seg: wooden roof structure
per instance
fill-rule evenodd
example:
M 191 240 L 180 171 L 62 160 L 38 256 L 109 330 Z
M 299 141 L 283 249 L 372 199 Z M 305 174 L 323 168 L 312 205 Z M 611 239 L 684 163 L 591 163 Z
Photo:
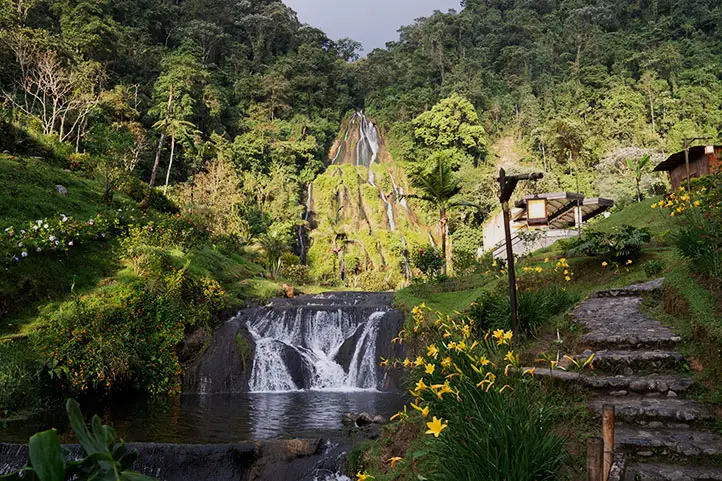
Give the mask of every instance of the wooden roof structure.
M 667 159 L 656 166 L 654 170 L 659 172 L 666 171 L 671 171 L 685 163 L 685 151 L 683 150 L 670 155 Z M 689 158 L 691 162 L 705 155 L 705 146 L 694 146 L 689 148 Z M 722 148 L 722 146 L 714 145 L 715 152 Z
M 517 222 L 528 222 L 527 209 L 527 203 L 529 199 L 542 198 L 547 200 L 548 227 L 554 229 L 562 229 L 575 224 L 575 207 L 580 206 L 582 213 L 582 221 L 584 222 L 602 213 L 615 204 L 611 199 L 597 198 L 586 198 L 581 194 L 566 192 L 559 192 L 555 193 L 548 193 L 529 195 L 514 204 L 522 210 L 514 220 Z

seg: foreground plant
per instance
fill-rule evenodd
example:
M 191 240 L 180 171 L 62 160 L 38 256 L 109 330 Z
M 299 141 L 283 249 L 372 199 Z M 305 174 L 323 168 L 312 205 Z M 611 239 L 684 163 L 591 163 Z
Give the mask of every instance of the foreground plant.
M 116 442 L 116 434 L 114 429 L 101 423 L 100 419 L 96 414 L 91 421 L 90 429 L 85 425 L 79 405 L 75 400 L 69 399 L 66 404 L 71 427 L 87 456 L 81 460 L 67 461 L 55 429 L 37 433 L 29 439 L 29 461 L 27 466 L 16 472 L 4 476 L 0 476 L 0 480 L 11 481 L 88 481 L 92 480 L 103 481 L 154 481 L 154 479 L 130 470 L 138 455 L 137 451 L 128 452 L 124 441 Z
M 426 442 L 416 465 L 409 464 L 402 469 L 418 469 L 426 479 L 438 481 L 456 479 L 488 481 L 519 480 L 537 481 L 558 479 L 567 458 L 563 439 L 552 431 L 553 411 L 540 394 L 541 386 L 533 377 L 533 369 L 523 369 L 518 355 L 512 348 L 512 332 L 500 329 L 479 334 L 473 320 L 451 318 L 440 315 L 433 321 L 428 321 L 421 307 L 412 311 L 412 325 L 399 334 L 400 342 L 413 343 L 421 341 L 425 356 L 418 356 L 414 362 L 407 358 L 402 362 L 408 371 L 413 399 L 410 410 L 405 409 L 393 418 L 403 422 L 423 422 Z

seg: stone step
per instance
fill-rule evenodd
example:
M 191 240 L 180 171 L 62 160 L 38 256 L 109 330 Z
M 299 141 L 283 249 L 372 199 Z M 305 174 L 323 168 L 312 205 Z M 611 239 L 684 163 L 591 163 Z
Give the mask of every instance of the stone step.
M 574 317 L 587 331 L 581 338 L 581 343 L 597 349 L 644 349 L 673 347 L 681 343 L 681 337 L 658 321 L 640 312 L 641 297 L 624 297 L 620 298 L 591 298 L 581 303 L 574 311 Z
M 617 423 L 615 427 L 615 446 L 626 451 L 633 456 L 640 457 L 662 456 L 669 460 L 686 460 L 699 463 L 706 459 L 711 460 L 718 459 L 722 454 L 722 437 L 707 431 L 691 429 L 652 429 Z
M 625 481 L 722 481 L 722 468 L 691 465 L 678 465 L 654 463 L 636 463 L 627 466 Z
M 694 384 L 693 380 L 687 377 L 674 375 L 625 376 L 621 375 L 612 376 L 598 375 L 593 371 L 575 372 L 559 370 L 553 370 L 537 367 L 535 371 L 535 376 L 543 378 L 554 378 L 565 384 L 580 385 L 592 389 L 618 396 L 624 396 L 635 393 L 644 394 L 666 394 L 671 391 L 678 395 L 688 392 Z
M 654 280 L 621 288 L 608 289 L 595 292 L 590 295 L 590 298 L 604 298 L 615 297 L 636 296 L 640 296 L 660 291 L 663 287 L 664 282 L 664 278 L 660 278 Z
M 612 373 L 623 374 L 630 376 L 636 371 L 648 371 L 673 370 L 682 367 L 685 363 L 685 357 L 678 352 L 666 350 L 602 350 L 596 352 L 593 362 L 594 369 Z M 592 351 L 587 351 L 573 357 L 582 362 L 591 356 Z
M 673 427 L 684 428 L 693 425 L 703 425 L 714 420 L 715 416 L 712 409 L 693 400 L 667 397 L 623 397 L 601 396 L 591 400 L 588 407 L 596 416 L 601 417 L 603 405 L 615 405 L 615 420 L 627 423 L 636 424 L 650 428 L 658 428 Z

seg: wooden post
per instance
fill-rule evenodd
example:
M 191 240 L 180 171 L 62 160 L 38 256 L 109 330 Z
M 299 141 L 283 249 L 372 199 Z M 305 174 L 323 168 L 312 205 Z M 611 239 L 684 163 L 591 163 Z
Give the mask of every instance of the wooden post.
M 602 424 L 602 428 L 604 451 L 603 474 L 602 481 L 607 481 L 613 463 L 614 453 L 614 427 L 615 409 L 614 405 L 608 404 L 603 405 Z
M 603 461 L 604 445 L 603 440 L 597 437 L 588 440 L 587 445 L 587 481 L 603 481 L 602 471 L 603 469 Z
M 519 331 L 518 324 L 517 295 L 516 286 L 516 281 L 513 250 L 510 225 L 511 220 L 510 209 L 508 200 L 502 202 L 503 219 L 504 225 L 506 248 L 507 266 L 509 285 L 509 289 L 511 316 L 511 324 L 513 335 L 513 342 L 517 344 Z

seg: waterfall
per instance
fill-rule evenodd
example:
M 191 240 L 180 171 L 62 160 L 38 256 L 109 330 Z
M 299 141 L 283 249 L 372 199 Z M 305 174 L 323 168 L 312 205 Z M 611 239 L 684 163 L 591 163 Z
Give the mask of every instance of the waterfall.
M 386 207 L 387 216 L 389 221 L 389 228 L 393 233 L 396 229 L 396 225 L 394 216 L 393 207 L 382 190 L 379 190 L 381 198 L 384 203 Z
M 390 171 L 388 173 L 392 183 L 395 197 L 396 201 L 408 212 L 410 211 L 403 189 L 397 185 L 393 176 Z
M 378 130 L 374 124 L 367 119 L 362 110 L 354 114 L 351 121 L 358 121 L 358 135 L 359 139 L 356 148 L 356 165 L 363 165 L 369 167 L 376 161 L 380 150 L 380 136 Z
M 314 389 L 375 389 L 377 384 L 375 342 L 379 319 L 385 315 L 387 309 L 374 312 L 360 324 L 358 319 L 340 309 L 333 311 L 308 311 L 303 308 L 279 313 L 272 311 L 258 320 L 249 321 L 248 326 L 256 344 L 256 352 L 249 387 L 251 392 L 290 391 L 301 388 Z M 336 358 L 344 342 L 359 335 L 347 373 Z M 291 372 L 291 368 L 303 371 L 301 376 Z
M 204 393 L 251 391 L 256 392 L 284 392 L 300 390 L 327 390 L 334 391 L 383 389 L 386 380 L 384 371 L 379 365 L 380 357 L 399 357 L 391 341 L 403 324 L 401 313 L 391 308 L 393 293 L 331 293 L 319 295 L 275 300 L 265 307 L 244 310 L 223 325 L 216 333 L 213 341 L 196 367 L 189 384 L 193 391 Z M 252 359 L 240 360 L 243 351 Z

